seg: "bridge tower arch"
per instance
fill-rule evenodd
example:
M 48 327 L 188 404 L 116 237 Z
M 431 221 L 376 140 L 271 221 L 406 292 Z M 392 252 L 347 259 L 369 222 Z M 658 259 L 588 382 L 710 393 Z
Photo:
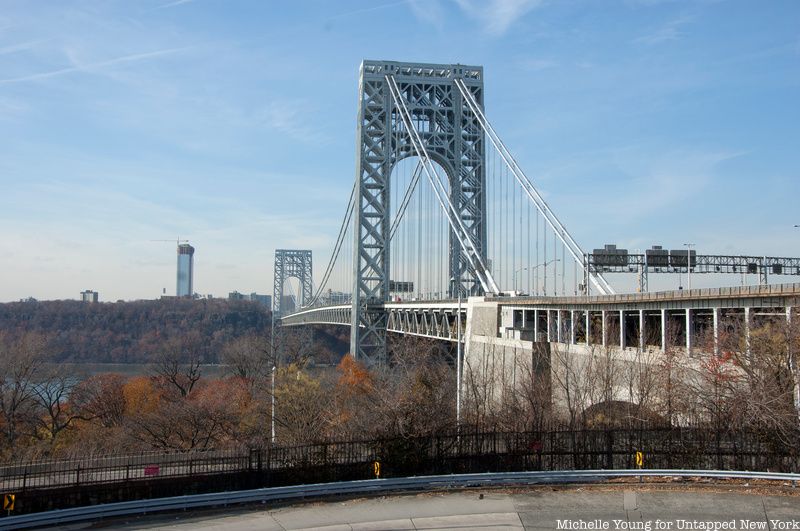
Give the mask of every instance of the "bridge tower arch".
M 290 278 L 297 278 L 300 283 L 300 300 L 296 302 L 298 308 L 311 302 L 313 295 L 312 264 L 312 250 L 297 250 L 277 249 L 275 253 L 273 301 L 273 316 L 280 317 L 286 310 L 283 304 L 284 282 Z
M 392 169 L 399 160 L 417 154 L 392 96 L 388 78 L 392 77 L 410 114 L 415 129 L 430 157 L 445 169 L 450 185 L 450 200 L 479 256 L 486 258 L 485 136 L 479 121 L 464 99 L 454 81 L 461 80 L 482 109 L 483 105 L 483 68 L 474 66 L 406 63 L 382 61 L 363 61 L 360 72 L 357 141 L 356 195 L 354 229 L 354 288 L 352 306 L 351 354 L 367 363 L 380 363 L 386 360 L 386 328 L 388 316 L 380 305 L 389 298 L 391 205 L 390 180 Z M 452 230 L 449 239 L 449 293 L 451 297 L 481 294 L 481 285 Z

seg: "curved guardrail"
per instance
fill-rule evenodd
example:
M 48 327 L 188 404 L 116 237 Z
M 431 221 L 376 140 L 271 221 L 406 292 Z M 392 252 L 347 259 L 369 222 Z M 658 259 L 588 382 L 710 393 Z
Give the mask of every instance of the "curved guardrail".
M 273 501 L 299 500 L 335 496 L 346 496 L 411 491 L 437 490 L 442 489 L 596 482 L 611 478 L 652 476 L 659 477 L 696 477 L 722 479 L 758 479 L 791 482 L 794 487 L 800 479 L 800 474 L 739 471 L 722 471 L 637 469 L 633 470 L 600 470 L 488 473 L 410 477 L 313 484 L 183 496 L 124 502 L 49 511 L 38 513 L 0 518 L 0 530 L 21 529 L 99 520 L 113 517 L 143 515 L 163 512 Z

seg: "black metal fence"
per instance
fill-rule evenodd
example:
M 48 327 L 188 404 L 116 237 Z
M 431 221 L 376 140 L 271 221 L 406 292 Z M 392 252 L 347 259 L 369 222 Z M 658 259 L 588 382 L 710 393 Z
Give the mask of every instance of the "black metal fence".
M 625 430 L 509 432 L 462 430 L 462 432 L 420 437 L 338 442 L 290 447 L 183 453 L 154 453 L 131 456 L 28 463 L 0 468 L 0 493 L 16 493 L 17 513 L 88 504 L 182 494 L 319 482 L 374 478 L 374 462 L 379 461 L 382 478 L 434 474 L 536 470 L 610 469 L 636 468 L 635 454 L 643 453 L 643 467 L 652 469 L 665 468 L 800 472 L 800 458 L 796 451 L 776 444 L 762 433 L 734 432 L 724 433 L 695 429 L 654 429 L 650 430 Z

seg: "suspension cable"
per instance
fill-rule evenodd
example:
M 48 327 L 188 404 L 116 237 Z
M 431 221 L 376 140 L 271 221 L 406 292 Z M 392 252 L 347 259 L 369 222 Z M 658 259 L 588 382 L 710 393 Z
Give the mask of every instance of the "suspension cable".
M 551 225 L 555 234 L 566 244 L 570 253 L 575 261 L 580 262 L 582 268 L 588 267 L 583 262 L 583 251 L 574 239 L 566 230 L 562 224 L 524 173 L 496 132 L 475 100 L 474 96 L 461 79 L 455 79 L 454 82 L 472 111 L 476 116 L 483 130 L 489 135 L 490 140 L 527 194 L 541 212 L 547 223 Z M 591 271 L 590 279 L 602 294 L 614 294 L 614 290 L 600 273 Z
M 314 296 L 310 302 L 303 306 L 308 307 L 314 305 L 319 298 L 326 286 L 334 266 L 338 258 L 344 237 L 351 220 L 355 204 L 355 193 L 358 186 L 358 179 L 352 188 L 345 215 L 340 228 L 331 258 L 326 268 L 326 270 Z

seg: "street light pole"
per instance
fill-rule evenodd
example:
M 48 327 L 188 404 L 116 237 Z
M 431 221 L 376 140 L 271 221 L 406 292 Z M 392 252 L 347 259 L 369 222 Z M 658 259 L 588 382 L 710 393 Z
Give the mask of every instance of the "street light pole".
M 271 372 L 271 441 L 274 445 L 276 440 L 275 423 L 275 376 L 276 366 L 273 364 Z
M 684 243 L 683 245 L 687 247 L 687 284 L 688 290 L 691 290 L 691 248 L 696 245 L 693 243 Z
M 539 268 L 539 267 L 543 267 L 555 262 L 560 262 L 560 259 L 554 259 L 532 267 L 525 267 L 518 269 L 514 272 L 513 279 L 513 287 L 516 292 L 517 280 L 517 274 L 522 271 L 527 270 L 533 271 Z M 538 286 L 536 286 L 537 295 L 538 293 Z
M 457 429 L 460 430 L 461 416 L 461 406 L 462 356 L 462 348 L 461 343 L 462 339 L 461 312 L 461 293 L 459 290 L 458 303 L 458 307 L 456 316 L 457 320 L 457 385 L 456 408 L 456 413 Z

